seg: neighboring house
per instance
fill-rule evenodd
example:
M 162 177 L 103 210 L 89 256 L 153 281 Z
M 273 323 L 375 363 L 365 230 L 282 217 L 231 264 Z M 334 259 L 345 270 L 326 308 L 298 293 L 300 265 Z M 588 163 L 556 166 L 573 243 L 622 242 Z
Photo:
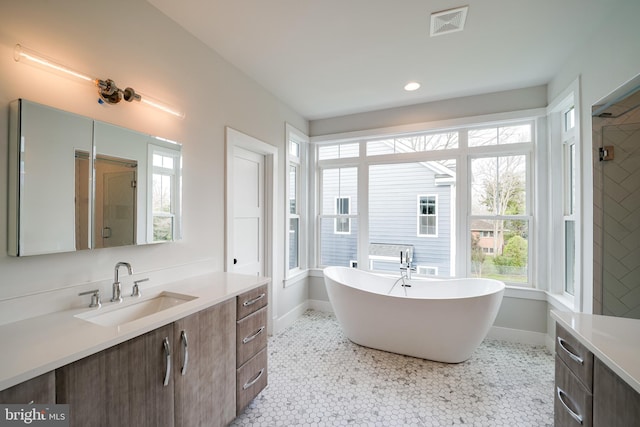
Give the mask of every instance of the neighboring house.
M 503 247 L 504 241 L 503 233 L 498 233 L 493 222 L 481 220 L 475 220 L 471 222 L 471 229 L 472 239 L 477 239 L 477 244 L 483 254 L 491 256 L 497 255 L 501 255 Z
M 374 165 L 369 169 L 369 250 L 367 266 L 360 266 L 372 270 L 398 272 L 400 265 L 400 250 L 413 249 L 413 261 L 419 275 L 432 275 L 449 276 L 453 270 L 453 258 L 452 243 L 455 237 L 452 227 L 455 222 L 452 203 L 455 199 L 455 172 L 435 162 Z M 330 219 L 324 218 L 321 223 L 322 265 L 353 265 L 357 259 L 358 218 L 346 218 Z M 355 214 L 357 203 L 355 196 L 356 179 L 350 180 L 343 175 L 340 180 L 326 180 L 323 184 L 323 206 L 334 208 L 332 214 Z

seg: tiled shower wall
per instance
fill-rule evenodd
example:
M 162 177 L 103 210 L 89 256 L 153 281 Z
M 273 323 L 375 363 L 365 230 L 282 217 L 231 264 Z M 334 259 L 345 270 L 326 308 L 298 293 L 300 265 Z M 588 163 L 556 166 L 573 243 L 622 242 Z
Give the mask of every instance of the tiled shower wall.
M 640 107 L 618 118 L 593 117 L 594 226 L 594 313 L 626 317 L 640 318 Z M 599 148 L 604 145 L 614 147 L 614 160 L 599 162 Z

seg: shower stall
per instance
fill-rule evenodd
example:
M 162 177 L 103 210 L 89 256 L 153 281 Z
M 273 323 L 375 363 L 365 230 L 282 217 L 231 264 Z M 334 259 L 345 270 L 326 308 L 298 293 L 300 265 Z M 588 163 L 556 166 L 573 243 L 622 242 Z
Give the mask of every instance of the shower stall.
M 594 181 L 594 313 L 622 317 L 640 319 L 640 107 L 640 86 L 637 86 L 610 102 L 593 108 Z

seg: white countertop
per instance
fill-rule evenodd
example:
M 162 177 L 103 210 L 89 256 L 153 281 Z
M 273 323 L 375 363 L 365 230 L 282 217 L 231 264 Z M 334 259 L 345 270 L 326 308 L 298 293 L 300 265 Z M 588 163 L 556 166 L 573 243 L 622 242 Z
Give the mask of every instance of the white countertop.
M 555 320 L 584 345 L 607 366 L 640 394 L 640 320 L 616 317 L 567 312 L 552 310 L 551 315 Z
M 164 291 L 174 292 L 191 296 L 196 298 L 179 305 L 120 326 L 100 326 L 74 316 L 92 310 L 101 310 L 114 304 L 108 302 L 109 298 L 103 295 L 103 308 L 97 309 L 83 308 L 63 311 L 36 317 L 0 326 L 0 342 L 2 346 L 0 353 L 0 390 L 2 390 L 153 330 L 269 282 L 269 278 L 218 272 L 193 277 L 143 290 L 143 300 L 157 295 Z M 137 298 L 125 297 L 123 305 L 141 301 Z

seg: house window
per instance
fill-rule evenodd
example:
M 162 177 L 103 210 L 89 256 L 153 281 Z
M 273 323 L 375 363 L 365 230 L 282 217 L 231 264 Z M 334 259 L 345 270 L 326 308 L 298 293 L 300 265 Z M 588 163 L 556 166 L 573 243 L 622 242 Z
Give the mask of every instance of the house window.
M 438 267 L 424 266 L 417 266 L 417 275 L 422 276 L 437 276 L 438 274 Z
M 447 277 L 494 277 L 512 284 L 527 285 L 531 283 L 530 254 L 532 250 L 533 196 L 530 190 L 535 139 L 534 119 L 520 119 L 504 123 L 482 124 L 465 127 L 366 138 L 360 133 L 353 138 L 336 141 L 317 141 L 317 175 L 319 194 L 317 230 L 318 240 L 316 266 L 349 265 L 350 260 L 358 260 L 359 267 L 397 273 L 399 260 L 395 261 L 371 263 L 371 254 L 366 251 L 373 243 L 378 244 L 413 247 L 414 264 L 436 268 L 436 275 Z
M 530 222 L 528 197 L 529 179 L 529 154 L 517 154 L 471 158 L 470 163 L 471 214 L 470 221 L 472 274 L 477 277 L 495 278 L 510 283 L 529 283 L 529 251 Z M 493 256 L 485 258 L 484 254 Z
M 418 212 L 417 216 L 418 232 L 418 236 L 437 237 L 437 196 L 433 195 L 426 195 L 428 196 L 418 195 Z
M 564 243 L 564 292 L 574 296 L 575 280 L 576 256 L 576 249 L 575 245 L 576 239 L 575 233 L 576 225 L 575 211 L 576 203 L 576 149 L 575 126 L 575 109 L 573 105 L 561 113 L 563 117 L 562 135 L 563 201 Z
M 177 238 L 178 216 L 180 155 L 178 151 L 150 145 L 151 169 L 151 183 L 151 216 L 149 236 L 152 242 L 172 241 Z
M 350 226 L 351 222 L 348 216 L 350 213 L 350 197 L 337 197 L 335 205 L 336 207 L 335 212 L 337 216 L 334 221 L 334 232 L 337 234 L 350 234 L 351 227 Z
M 326 265 L 349 266 L 351 260 L 358 260 L 358 214 L 357 210 L 358 190 L 358 167 L 336 167 L 322 169 L 319 175 L 320 200 L 320 212 L 318 225 L 319 245 L 319 265 Z
M 305 217 L 307 204 L 304 189 L 306 185 L 306 158 L 308 138 L 295 128 L 287 124 L 286 128 L 287 138 L 287 150 L 288 166 L 286 184 L 287 203 L 286 212 L 287 227 L 286 252 L 286 269 L 288 278 L 293 273 L 306 267 L 306 237 L 305 228 L 306 224 Z

